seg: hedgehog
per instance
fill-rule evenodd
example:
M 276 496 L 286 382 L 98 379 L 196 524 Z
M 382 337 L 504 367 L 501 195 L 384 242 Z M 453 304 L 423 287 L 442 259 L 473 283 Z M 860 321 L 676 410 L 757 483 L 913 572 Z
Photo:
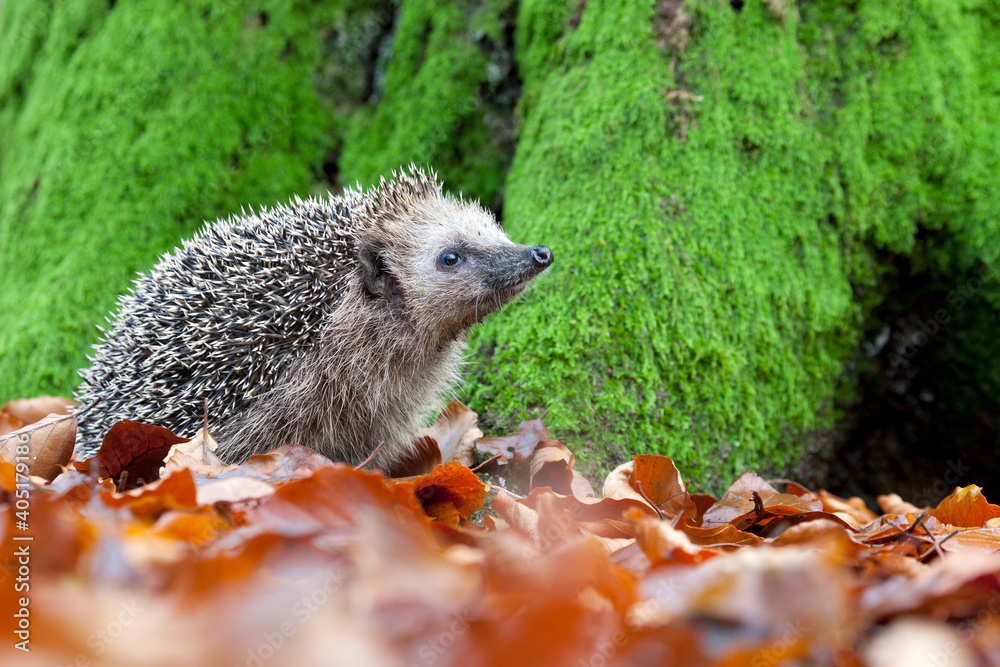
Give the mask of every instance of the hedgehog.
M 138 278 L 108 320 L 74 397 L 83 406 L 92 406 L 80 416 L 78 456 L 93 456 L 111 425 L 124 418 L 165 426 L 180 435 L 191 435 L 201 426 L 206 408 L 222 459 L 234 462 L 288 443 L 307 446 L 334 460 L 358 465 L 382 445 L 370 467 L 388 469 L 412 452 L 415 434 L 459 383 L 467 331 L 519 295 L 529 282 L 552 264 L 549 247 L 513 244 L 491 213 L 477 203 L 444 193 L 434 172 L 409 165 L 366 192 L 359 187 L 321 198 L 294 199 L 288 204 L 235 215 L 207 225 Z

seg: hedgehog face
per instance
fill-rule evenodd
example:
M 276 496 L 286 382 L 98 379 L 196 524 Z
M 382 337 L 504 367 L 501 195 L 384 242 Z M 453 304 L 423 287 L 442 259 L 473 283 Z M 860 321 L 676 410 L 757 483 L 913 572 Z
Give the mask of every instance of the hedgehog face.
M 384 238 L 392 241 L 374 253 L 374 274 L 381 278 L 372 279 L 370 292 L 382 299 L 396 317 L 403 318 L 419 333 L 429 339 L 438 340 L 459 338 L 469 328 L 500 308 L 521 293 L 528 282 L 551 264 L 552 253 L 544 246 L 529 247 L 513 243 L 502 230 L 492 215 L 477 204 L 461 201 L 445 196 L 435 196 L 420 201 L 394 221 L 388 221 Z

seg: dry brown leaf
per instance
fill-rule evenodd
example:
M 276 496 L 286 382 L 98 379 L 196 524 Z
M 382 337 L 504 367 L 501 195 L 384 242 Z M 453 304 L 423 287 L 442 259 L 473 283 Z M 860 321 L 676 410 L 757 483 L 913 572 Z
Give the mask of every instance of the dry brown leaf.
M 879 543 L 883 544 L 898 540 L 900 536 L 907 533 L 915 520 L 915 515 L 884 515 L 863 527 L 855 537 L 859 541 L 871 545 Z
M 76 417 L 53 414 L 6 435 L 0 436 L 0 459 L 25 468 L 22 474 L 31 474 L 51 482 L 69 462 L 75 445 L 77 424 Z
M 975 550 L 980 552 L 993 553 L 1000 552 L 1000 527 L 985 527 L 961 530 L 952 536 L 942 545 L 942 549 L 947 552 Z M 943 538 L 945 530 L 936 531 L 936 536 Z
M 274 486 L 263 481 L 249 477 L 229 477 L 229 478 L 213 480 L 197 485 L 197 505 L 207 505 L 222 502 L 230 503 L 263 498 L 274 493 Z
M 172 454 L 177 453 L 189 456 L 199 461 L 204 465 L 224 467 L 226 465 L 215 453 L 219 444 L 203 426 L 192 439 L 173 444 L 166 458 L 169 459 Z
M 850 531 L 841 524 L 832 520 L 819 519 L 791 526 L 772 542 L 776 545 L 793 545 L 812 546 L 828 553 L 839 553 L 845 556 L 861 553 L 865 550 L 864 546 L 857 542 Z
M 695 545 L 686 533 L 671 526 L 668 522 L 650 517 L 637 509 L 630 509 L 625 515 L 636 538 L 637 543 L 652 564 L 693 564 L 702 562 L 716 555 L 715 553 Z
M 905 501 L 895 493 L 878 496 L 876 502 L 884 514 L 896 514 L 901 515 L 910 514 L 915 515 L 919 514 L 922 510 L 914 505 Z
M 412 448 L 400 459 L 394 462 L 385 472 L 390 477 L 408 477 L 427 473 L 442 463 L 443 459 L 439 446 L 435 439 L 427 435 L 416 438 L 412 443 Z
M 543 424 L 541 419 L 522 421 L 519 426 L 518 433 L 506 436 L 481 438 L 476 442 L 476 446 L 479 451 L 491 456 L 499 454 L 504 461 L 523 461 L 528 459 L 534 451 L 538 443 L 549 439 L 549 431 Z
M 750 546 L 761 543 L 763 539 L 759 537 L 741 530 L 729 524 L 708 528 L 687 525 L 683 526 L 683 531 L 692 543 L 700 547 L 729 548 L 733 547 Z
M 670 458 L 656 455 L 639 455 L 633 457 L 634 469 L 630 478 L 630 485 L 641 492 L 645 498 L 651 500 L 655 507 L 665 514 L 673 517 L 686 509 L 691 514 L 695 510 L 687 496 L 686 487 L 678 470 Z
M 440 451 L 441 460 L 437 464 L 456 461 L 468 467 L 473 466 L 475 441 L 483 437 L 482 431 L 477 428 L 478 415 L 460 402 L 452 399 L 433 425 L 427 428 L 423 429 L 421 433 L 434 439 Z
M 830 513 L 836 514 L 842 519 L 850 523 L 853 527 L 858 528 L 869 523 L 877 518 L 877 515 L 867 508 L 863 500 L 856 497 L 848 499 L 841 498 L 824 490 L 820 490 L 816 495 L 822 503 L 823 509 Z
M 171 447 L 187 440 L 177 436 L 166 428 L 127 420 L 122 420 L 114 425 L 105 436 L 100 449 L 95 457 L 99 464 L 100 476 L 117 480 L 125 473 L 125 489 L 134 488 L 143 483 L 149 483 L 159 478 L 159 471 Z M 75 464 L 77 470 L 89 472 L 92 458 Z
M 491 503 L 491 509 L 501 516 L 506 524 L 510 527 L 520 531 L 526 535 L 536 538 L 538 537 L 538 521 L 537 512 L 521 503 L 511 494 L 503 489 L 498 489 Z
M 353 532 L 358 521 L 365 520 L 367 508 L 391 509 L 395 513 L 426 523 L 426 514 L 411 490 L 397 485 L 387 485 L 386 480 L 381 474 L 356 470 L 344 464 L 334 464 L 317 468 L 309 475 L 300 479 L 294 479 L 276 487 L 275 493 L 263 499 L 258 506 L 248 512 L 247 521 L 255 525 L 256 531 L 273 533 L 287 538 L 305 536 L 325 532 Z
M 717 499 L 710 495 L 698 493 L 692 493 L 689 497 L 695 508 L 695 516 L 689 518 L 693 519 L 689 523 L 698 526 L 702 525 L 705 512 L 717 502 Z
M 78 405 L 75 401 L 62 397 L 46 395 L 28 399 L 18 399 L 9 401 L 0 408 L 0 414 L 4 414 L 15 420 L 22 422 L 22 425 L 34 423 L 50 415 L 68 415 L 71 407 Z
M 644 504 L 658 513 L 668 517 L 673 517 L 684 511 L 692 523 L 698 518 L 699 511 L 694 499 L 686 493 L 684 484 L 672 460 L 666 457 L 651 455 L 633 456 L 633 460 L 619 466 L 609 474 L 605 481 L 603 492 L 604 498 L 628 499 Z
M 527 498 L 518 501 L 526 506 L 537 510 L 540 502 L 544 500 L 565 511 L 572 517 L 581 530 L 603 538 L 626 538 L 633 537 L 625 516 L 629 510 L 636 510 L 651 516 L 656 516 L 655 512 L 645 503 L 631 499 L 599 498 L 591 498 L 551 493 L 546 489 L 536 489 L 531 492 Z
M 227 471 L 236 470 L 236 465 L 222 465 L 202 463 L 201 458 L 197 459 L 172 448 L 165 459 L 163 466 L 159 471 L 159 476 L 163 477 L 177 470 L 186 469 L 202 478 L 215 478 Z
M 217 447 L 216 441 L 202 427 L 192 440 L 172 445 L 158 474 L 161 478 L 179 469 L 188 469 L 199 478 L 214 478 L 227 471 L 235 469 L 236 465 L 228 466 L 214 454 Z M 199 504 L 204 502 L 199 495 Z
M 589 481 L 573 469 L 575 462 L 575 457 L 565 445 L 555 440 L 544 440 L 536 446 L 534 453 L 530 459 L 530 488 L 536 488 L 547 487 L 560 494 L 587 497 L 593 497 L 594 493 Z
M 755 473 L 751 471 L 744 474 L 733 484 L 721 499 L 704 513 L 702 526 L 708 528 L 748 518 L 755 509 L 753 498 L 755 492 L 759 495 L 766 510 L 780 511 L 785 515 L 800 512 L 819 511 L 823 503 L 790 494 L 781 494 Z

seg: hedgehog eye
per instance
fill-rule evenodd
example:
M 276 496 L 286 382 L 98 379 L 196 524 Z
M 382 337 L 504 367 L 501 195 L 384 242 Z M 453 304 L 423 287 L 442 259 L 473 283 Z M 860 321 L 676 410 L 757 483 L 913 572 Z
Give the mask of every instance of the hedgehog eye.
M 463 262 L 463 256 L 454 251 L 449 250 L 442 253 L 439 258 L 440 265 L 445 268 L 452 268 Z

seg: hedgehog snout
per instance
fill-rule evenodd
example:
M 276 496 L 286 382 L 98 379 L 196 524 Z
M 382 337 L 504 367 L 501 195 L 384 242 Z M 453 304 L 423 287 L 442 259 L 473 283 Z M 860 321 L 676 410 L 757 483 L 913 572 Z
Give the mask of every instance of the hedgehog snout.
M 553 257 L 551 250 L 547 246 L 539 245 L 529 248 L 529 253 L 531 260 L 539 270 L 543 270 L 551 264 Z
M 551 264 L 553 260 L 553 253 L 547 246 L 539 245 L 525 248 L 526 261 L 522 260 L 519 264 L 523 274 L 522 280 L 526 282 L 534 278 L 548 268 Z
M 483 277 L 484 285 L 489 289 L 497 291 L 505 291 L 510 288 L 517 287 L 522 290 L 524 285 L 550 266 L 552 261 L 552 252 L 546 246 L 535 246 L 529 247 L 515 244 L 505 248 L 495 250 L 491 253 L 484 269 Z

